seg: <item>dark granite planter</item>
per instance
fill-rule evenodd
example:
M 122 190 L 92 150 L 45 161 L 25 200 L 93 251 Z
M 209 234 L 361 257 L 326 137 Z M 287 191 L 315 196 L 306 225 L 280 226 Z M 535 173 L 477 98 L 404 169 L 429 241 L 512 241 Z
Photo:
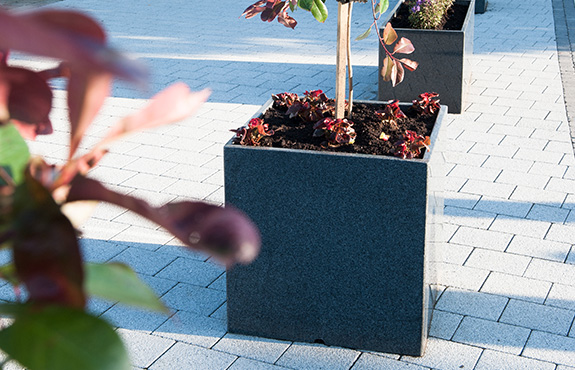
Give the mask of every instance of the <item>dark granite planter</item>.
M 392 99 L 397 99 L 401 101 L 409 101 L 419 94 L 425 92 L 436 92 L 440 94 L 441 103 L 449 106 L 450 113 L 461 113 L 465 106 L 466 94 L 471 81 L 471 56 L 473 52 L 473 37 L 475 0 L 455 2 L 470 5 L 462 30 L 458 31 L 449 30 L 445 31 L 396 28 L 399 37 L 409 38 L 415 47 L 415 51 L 407 57 L 420 63 L 415 71 L 406 73 L 404 81 L 396 87 L 392 87 L 390 82 L 385 82 L 379 74 L 379 100 L 386 101 Z M 384 57 L 384 50 L 380 45 L 380 70 Z M 390 13 L 390 20 L 402 2 L 398 2 L 395 7 Z
M 263 246 L 260 256 L 250 265 L 235 267 L 227 272 L 227 304 L 228 328 L 229 332 L 291 341 L 314 342 L 343 347 L 419 356 L 424 352 L 432 307 L 435 301 L 430 284 L 436 282 L 436 245 L 441 242 L 441 220 L 443 213 L 443 160 L 438 137 L 447 108 L 443 106 L 431 137 L 431 151 L 427 152 L 424 159 L 406 160 L 390 157 L 272 148 L 249 147 L 227 144 L 224 149 L 225 189 L 226 202 L 244 210 L 261 229 Z
M 486 0 L 475 0 L 475 14 L 482 14 L 486 11 L 488 3 L 488 1 Z

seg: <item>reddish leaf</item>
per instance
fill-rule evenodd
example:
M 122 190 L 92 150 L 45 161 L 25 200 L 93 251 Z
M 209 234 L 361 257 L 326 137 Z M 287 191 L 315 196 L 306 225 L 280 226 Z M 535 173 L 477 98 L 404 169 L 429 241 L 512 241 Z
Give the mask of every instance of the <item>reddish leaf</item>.
M 394 60 L 394 65 L 397 71 L 395 76 L 395 80 L 391 81 L 393 82 L 393 86 L 395 86 L 403 81 L 404 77 L 404 70 L 401 63 L 398 60 Z
M 85 304 L 85 296 L 83 290 L 83 272 L 82 261 L 75 231 L 69 220 L 61 213 L 59 208 L 45 188 L 28 174 L 25 183 L 17 188 L 14 199 L 13 243 L 14 263 L 17 275 L 27 288 L 31 302 L 43 305 L 50 304 L 59 304 L 77 308 L 83 308 Z
M 67 201 L 71 202 L 82 200 L 99 200 L 119 205 L 153 221 L 162 226 L 191 248 L 214 254 L 217 259 L 229 266 L 235 263 L 247 263 L 251 261 L 257 256 L 260 246 L 260 237 L 256 227 L 242 212 L 230 207 L 223 208 L 199 202 L 182 202 L 167 204 L 161 207 L 155 208 L 142 200 L 126 195 L 117 193 L 105 188 L 100 182 L 77 175 L 72 182 Z
M 383 33 L 383 39 L 385 43 L 385 44 L 390 45 L 397 40 L 398 35 L 391 25 L 391 23 L 387 23 Z
M 409 54 L 416 50 L 410 40 L 404 37 L 402 37 L 397 43 L 394 48 L 393 54 L 397 53 L 408 54 Z
M 278 16 L 278 22 L 282 24 L 287 27 L 294 29 L 297 25 L 297 21 L 286 13 L 284 12 Z
M 383 66 L 381 72 L 382 78 L 383 76 L 384 81 L 389 81 L 391 80 L 392 70 L 394 64 L 392 59 L 390 59 L 392 58 L 388 56 L 384 59 L 383 64 Z
M 92 39 L 96 42 L 105 43 L 106 39 L 106 34 L 102 27 L 92 18 L 84 14 L 76 12 L 72 15 L 70 11 L 66 11 L 50 9 L 44 9 L 41 11 L 32 12 L 23 14 L 22 18 L 28 21 L 44 25 L 46 28 L 50 28 L 76 35 L 86 37 Z
M 93 21 L 87 21 L 87 17 L 81 13 L 75 11 L 59 10 L 37 10 L 26 13 L 13 13 L 0 9 L 0 49 L 13 49 L 37 55 L 50 57 L 66 61 L 73 65 L 79 66 L 98 71 L 106 71 L 118 76 L 135 81 L 142 81 L 146 74 L 141 65 L 127 58 L 105 45 L 99 32 Z M 82 34 L 74 34 L 69 31 L 80 31 Z
M 198 92 L 190 92 L 188 86 L 183 83 L 175 83 L 152 98 L 151 103 L 142 110 L 133 115 L 124 118 L 114 126 L 110 130 L 105 138 L 94 148 L 99 150 L 120 137 L 125 134 L 140 130 L 159 126 L 170 123 L 179 121 L 195 113 L 210 95 L 210 91 L 206 89 Z
M 44 79 L 37 73 L 23 68 L 10 67 L 0 68 L 0 79 L 7 83 L 8 93 L 8 110 L 11 119 L 15 119 L 24 123 L 33 124 L 49 122 L 49 115 L 52 103 L 52 91 Z
M 71 159 L 76 151 L 84 134 L 91 123 L 98 113 L 105 100 L 109 94 L 112 80 L 112 75 L 105 73 L 84 73 L 82 74 L 74 74 L 69 78 L 68 87 L 68 98 L 69 116 L 71 125 L 70 146 L 69 159 Z
M 403 58 L 399 60 L 408 70 L 412 71 L 416 70 L 418 66 L 418 62 L 413 61 L 409 59 Z
M 251 5 L 247 8 L 243 12 L 240 17 L 244 15 L 246 19 L 250 19 L 264 10 L 264 6 L 267 2 L 267 0 L 261 0 Z

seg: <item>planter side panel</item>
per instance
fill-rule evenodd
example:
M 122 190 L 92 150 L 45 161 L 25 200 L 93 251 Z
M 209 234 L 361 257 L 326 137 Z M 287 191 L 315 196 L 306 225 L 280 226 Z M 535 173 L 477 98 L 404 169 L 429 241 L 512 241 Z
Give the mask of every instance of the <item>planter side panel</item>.
M 437 92 L 440 96 L 441 103 L 447 105 L 451 113 L 461 113 L 465 105 L 465 100 L 468 88 L 471 83 L 471 55 L 473 51 L 474 5 L 474 0 L 462 2 L 469 4 L 466 23 L 461 31 L 445 31 L 410 29 L 396 28 L 399 37 L 407 37 L 413 44 L 416 50 L 407 57 L 420 63 L 415 71 L 407 72 L 404 81 L 393 88 L 390 82 L 384 81 L 380 73 L 379 77 L 379 100 L 385 101 L 392 99 L 397 99 L 401 101 L 411 101 L 423 92 Z M 380 70 L 386 53 L 380 45 L 379 65 Z
M 227 274 L 228 314 L 228 328 L 231 332 L 296 341 L 312 342 L 320 340 L 330 345 L 415 355 L 421 355 L 425 344 L 430 299 L 425 268 L 426 209 L 429 205 L 426 201 L 428 161 L 407 161 L 371 156 L 332 155 L 314 152 L 250 148 L 228 145 L 224 148 L 226 202 L 236 206 L 252 217 L 262 232 L 263 249 L 260 256 L 251 265 L 232 268 Z

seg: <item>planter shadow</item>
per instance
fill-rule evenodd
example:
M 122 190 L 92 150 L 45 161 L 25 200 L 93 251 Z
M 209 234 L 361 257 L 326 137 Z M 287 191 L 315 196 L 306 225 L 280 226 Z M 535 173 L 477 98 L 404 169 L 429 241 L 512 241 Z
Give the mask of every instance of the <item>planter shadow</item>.
M 251 265 L 234 267 L 227 272 L 227 302 L 228 328 L 229 332 L 293 341 L 324 343 L 328 345 L 418 356 L 423 355 L 434 301 L 431 285 L 437 281 L 435 248 L 442 242 L 443 189 L 444 167 L 438 137 L 447 108 L 443 105 L 431 137 L 431 151 L 427 152 L 424 159 L 406 160 L 391 157 L 231 145 L 231 140 L 224 148 L 225 194 L 226 202 L 246 212 L 257 224 L 262 234 L 262 252 Z
M 415 71 L 409 73 L 401 84 L 393 87 L 379 75 L 379 100 L 397 99 L 401 101 L 409 101 L 418 94 L 425 92 L 436 92 L 440 94 L 441 103 L 449 106 L 450 113 L 461 113 L 465 107 L 467 91 L 471 83 L 471 72 L 472 61 L 475 0 L 456 1 L 457 4 L 465 4 L 469 6 L 462 30 L 430 30 L 399 28 L 395 29 L 399 36 L 409 39 L 415 47 L 415 51 L 408 58 L 420 63 Z M 380 69 L 381 70 L 385 52 L 380 45 L 379 53 Z M 394 16 L 402 2 L 400 1 L 390 13 L 388 21 Z M 383 28 L 379 31 L 383 34 Z

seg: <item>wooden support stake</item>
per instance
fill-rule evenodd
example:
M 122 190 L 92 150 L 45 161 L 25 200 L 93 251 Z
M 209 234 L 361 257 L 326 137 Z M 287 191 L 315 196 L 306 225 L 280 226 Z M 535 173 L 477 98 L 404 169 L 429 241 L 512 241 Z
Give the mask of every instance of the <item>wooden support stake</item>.
M 335 117 L 337 119 L 343 119 L 345 114 L 346 79 L 347 47 L 347 39 L 348 17 L 350 3 L 343 4 L 338 2 L 337 48 L 336 55 L 336 87 L 335 98 L 336 102 Z

